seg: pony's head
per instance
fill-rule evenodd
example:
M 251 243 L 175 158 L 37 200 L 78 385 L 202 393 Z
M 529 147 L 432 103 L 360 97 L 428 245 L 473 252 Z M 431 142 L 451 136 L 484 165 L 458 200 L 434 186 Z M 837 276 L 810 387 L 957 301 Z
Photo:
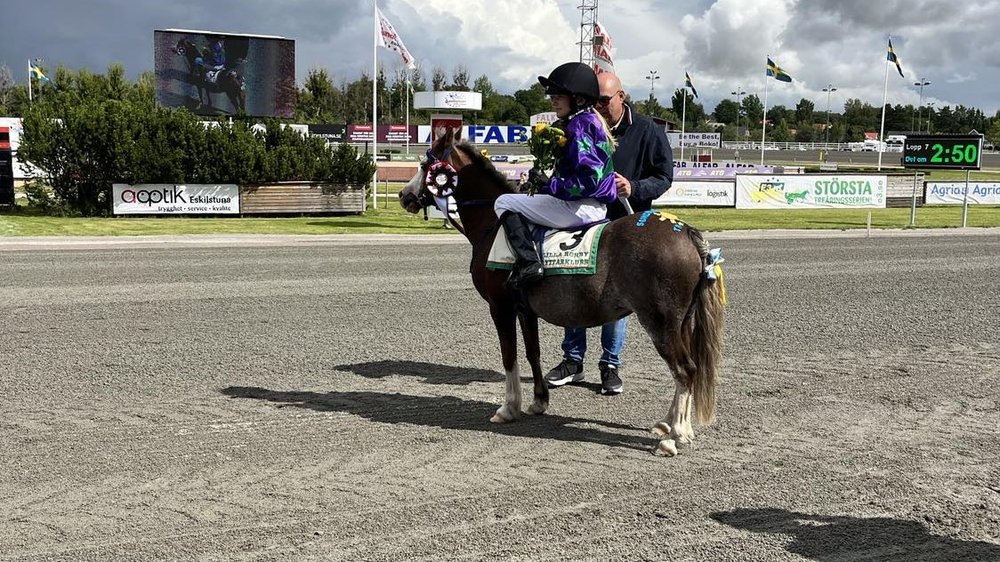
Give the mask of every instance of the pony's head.
M 468 201 L 494 199 L 502 193 L 510 192 L 511 188 L 501 173 L 471 144 L 461 139 L 461 129 L 441 128 L 416 173 L 399 193 L 400 203 L 408 212 L 417 213 L 424 207 L 435 205 L 435 198 L 446 199 L 452 196 L 459 206 Z

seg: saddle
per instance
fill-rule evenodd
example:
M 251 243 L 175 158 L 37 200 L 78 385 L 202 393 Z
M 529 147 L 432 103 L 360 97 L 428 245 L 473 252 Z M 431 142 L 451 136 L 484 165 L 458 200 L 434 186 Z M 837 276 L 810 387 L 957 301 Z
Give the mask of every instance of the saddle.
M 597 250 L 601 234 L 609 222 L 603 222 L 587 226 L 577 230 L 559 230 L 535 226 L 536 247 L 540 245 L 545 276 L 574 274 L 579 275 L 595 274 L 597 262 Z M 488 257 L 486 267 L 493 270 L 512 270 L 515 259 L 515 255 L 507 239 L 504 229 L 500 228 L 497 232 Z

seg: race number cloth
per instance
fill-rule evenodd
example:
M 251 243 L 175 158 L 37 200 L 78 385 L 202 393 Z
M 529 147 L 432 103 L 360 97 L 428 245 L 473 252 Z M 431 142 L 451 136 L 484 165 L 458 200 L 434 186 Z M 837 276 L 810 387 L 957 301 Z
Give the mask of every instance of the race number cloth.
M 597 249 L 601 234 L 608 223 L 604 222 L 581 231 L 548 231 L 543 240 L 543 261 L 545 276 L 565 274 L 592 274 L 596 272 Z M 495 239 L 488 257 L 486 267 L 495 270 L 508 270 L 512 269 L 515 258 L 503 228 L 500 228 Z

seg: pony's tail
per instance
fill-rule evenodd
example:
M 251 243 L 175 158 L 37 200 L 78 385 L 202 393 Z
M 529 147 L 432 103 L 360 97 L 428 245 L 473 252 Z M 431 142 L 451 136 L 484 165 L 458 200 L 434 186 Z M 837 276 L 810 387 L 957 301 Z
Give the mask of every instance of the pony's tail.
M 695 417 L 698 422 L 708 424 L 715 420 L 716 389 L 720 376 L 724 310 L 722 281 L 711 279 L 703 269 L 693 295 L 692 301 L 684 320 L 684 332 L 690 334 L 690 363 L 693 362 L 693 368 L 689 370 L 689 382 L 694 401 Z M 688 227 L 689 236 L 697 249 L 701 258 L 703 267 L 708 265 L 709 255 L 708 245 L 699 231 Z

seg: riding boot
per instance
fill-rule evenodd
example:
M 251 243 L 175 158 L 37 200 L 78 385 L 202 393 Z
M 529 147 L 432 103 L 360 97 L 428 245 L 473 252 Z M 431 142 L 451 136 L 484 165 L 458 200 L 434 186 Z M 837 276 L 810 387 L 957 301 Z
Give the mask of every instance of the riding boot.
M 510 276 L 507 281 L 507 287 L 514 289 L 523 289 L 543 279 L 543 267 L 533 240 L 529 225 L 521 214 L 511 211 L 506 211 L 500 218 L 515 256 L 515 262 Z

